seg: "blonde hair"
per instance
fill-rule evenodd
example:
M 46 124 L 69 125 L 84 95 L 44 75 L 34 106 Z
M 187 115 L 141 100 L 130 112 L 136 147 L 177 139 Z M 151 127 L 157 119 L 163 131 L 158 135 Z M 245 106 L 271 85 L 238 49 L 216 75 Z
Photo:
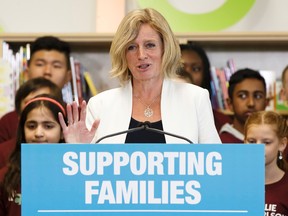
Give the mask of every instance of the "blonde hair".
M 279 139 L 288 138 L 288 130 L 287 121 L 284 117 L 277 113 L 273 111 L 257 111 L 259 112 L 255 112 L 249 116 L 245 123 L 244 130 L 244 140 L 247 140 L 247 133 L 249 129 L 250 126 L 254 124 L 255 125 L 267 124 L 273 126 L 275 126 L 274 131 Z M 283 170 L 288 170 L 287 163 L 284 158 L 281 160 L 277 159 L 277 165 Z
M 110 51 L 110 55 L 112 63 L 112 69 L 110 73 L 112 77 L 117 77 L 122 85 L 123 84 L 130 79 L 130 72 L 128 68 L 126 57 L 126 53 L 128 46 L 137 36 L 139 32 L 140 26 L 143 24 L 149 24 L 159 35 L 163 43 L 163 51 L 161 71 L 166 77 L 172 77 L 176 76 L 176 72 L 180 69 L 181 63 L 181 56 L 180 47 L 168 23 L 164 17 L 157 11 L 153 9 L 149 8 L 139 9 L 129 12 L 124 18 L 121 22 L 117 30 L 111 45 Z

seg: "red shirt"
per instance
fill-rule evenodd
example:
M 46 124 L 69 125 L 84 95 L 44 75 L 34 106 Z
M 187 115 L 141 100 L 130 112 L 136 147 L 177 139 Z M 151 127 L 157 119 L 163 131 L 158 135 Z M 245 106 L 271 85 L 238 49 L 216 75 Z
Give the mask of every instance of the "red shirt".
M 3 188 L 0 183 L 0 216 L 21 216 L 21 193 L 19 189 L 17 192 L 18 197 L 16 199 L 12 200 L 8 200 L 7 194 L 4 192 L 4 188 Z M 3 182 L 4 177 L 7 171 L 7 166 L 3 167 L 5 168 L 0 169 L 0 182 Z
M 16 137 L 17 133 L 18 124 L 19 120 L 18 115 L 16 111 L 11 111 L 13 112 L 10 112 L 1 117 L 0 122 L 0 143 L 11 139 L 12 138 Z
M 7 163 L 9 159 L 10 156 L 14 150 L 16 146 L 16 138 L 12 138 L 12 139 L 6 141 L 0 144 L 0 168 L 4 167 Z
M 243 143 L 243 140 L 241 140 L 237 138 L 232 134 L 227 132 L 221 132 L 223 133 L 219 134 L 221 140 L 223 144 L 238 143 Z
M 226 115 L 225 114 L 214 109 L 213 108 L 213 113 L 215 125 L 218 132 L 219 132 L 222 126 L 226 123 L 230 123 L 232 122 L 232 118 L 230 116 Z
M 265 215 L 268 216 L 276 215 L 287 216 L 288 214 L 288 173 L 286 172 L 282 179 L 277 182 L 271 184 L 265 185 Z

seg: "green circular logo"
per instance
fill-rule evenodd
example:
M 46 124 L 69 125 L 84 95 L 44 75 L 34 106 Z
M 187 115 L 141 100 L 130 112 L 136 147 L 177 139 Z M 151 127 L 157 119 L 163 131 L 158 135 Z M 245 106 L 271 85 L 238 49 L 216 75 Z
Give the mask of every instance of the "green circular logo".
M 177 9 L 166 0 L 138 0 L 138 3 L 142 9 L 143 8 L 150 7 L 155 9 L 161 13 L 165 17 L 169 23 L 174 32 L 198 32 L 217 31 L 225 29 L 231 26 L 240 20 L 244 16 L 245 16 L 252 7 L 256 0 L 247 0 L 243 1 L 239 0 L 228 0 L 220 7 L 213 11 L 208 13 L 198 14 L 192 14 L 183 12 Z

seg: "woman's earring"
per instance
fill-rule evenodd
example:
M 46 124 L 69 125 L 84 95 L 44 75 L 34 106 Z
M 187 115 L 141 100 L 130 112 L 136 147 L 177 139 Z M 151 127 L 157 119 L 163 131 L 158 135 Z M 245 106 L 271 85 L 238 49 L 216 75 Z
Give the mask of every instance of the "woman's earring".
M 282 160 L 283 158 L 282 152 L 280 150 L 279 152 L 279 160 Z

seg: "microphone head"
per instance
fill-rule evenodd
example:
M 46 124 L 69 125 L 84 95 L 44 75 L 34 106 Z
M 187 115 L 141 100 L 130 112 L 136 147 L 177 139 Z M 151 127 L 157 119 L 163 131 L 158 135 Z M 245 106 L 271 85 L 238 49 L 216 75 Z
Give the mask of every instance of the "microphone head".
M 136 126 L 139 127 L 143 127 L 141 126 L 150 127 L 151 126 L 151 122 L 147 121 L 143 122 L 138 122 L 140 123 Z
M 147 121 L 146 121 L 142 123 L 144 124 L 143 125 L 147 127 L 151 127 L 151 122 Z

